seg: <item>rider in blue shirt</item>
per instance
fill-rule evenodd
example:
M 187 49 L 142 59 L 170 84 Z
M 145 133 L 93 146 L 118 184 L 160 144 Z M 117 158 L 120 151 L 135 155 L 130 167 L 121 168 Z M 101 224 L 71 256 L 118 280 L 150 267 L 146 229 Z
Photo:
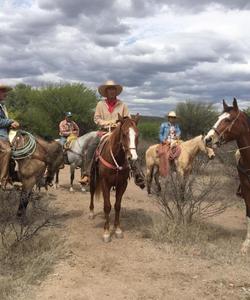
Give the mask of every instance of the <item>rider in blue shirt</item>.
M 176 123 L 177 119 L 176 113 L 173 111 L 172 111 L 168 113 L 168 122 L 165 122 L 161 124 L 160 129 L 159 138 L 161 143 L 166 141 L 170 142 L 170 144 L 174 141 L 180 139 L 181 131 L 179 125 Z

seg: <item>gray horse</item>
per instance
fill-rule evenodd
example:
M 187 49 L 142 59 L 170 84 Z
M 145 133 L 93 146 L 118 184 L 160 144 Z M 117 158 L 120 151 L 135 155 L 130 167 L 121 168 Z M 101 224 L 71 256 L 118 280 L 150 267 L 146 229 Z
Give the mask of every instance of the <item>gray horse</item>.
M 97 134 L 97 131 L 92 131 L 76 139 L 76 140 L 73 144 L 69 150 L 67 150 L 67 155 L 68 163 L 65 163 L 70 165 L 70 192 L 74 192 L 73 185 L 74 177 L 76 168 L 81 168 L 81 174 L 82 176 L 85 168 L 85 164 L 88 146 L 90 145 L 95 138 Z M 59 169 L 56 174 L 56 181 L 55 183 L 57 188 L 59 185 Z M 85 191 L 84 187 L 82 187 L 82 191 Z

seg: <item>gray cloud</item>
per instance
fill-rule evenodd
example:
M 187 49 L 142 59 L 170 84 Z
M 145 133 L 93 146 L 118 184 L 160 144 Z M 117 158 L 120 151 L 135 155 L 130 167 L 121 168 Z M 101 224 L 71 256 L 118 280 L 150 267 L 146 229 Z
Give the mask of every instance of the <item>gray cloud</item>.
M 145 37 L 144 24 L 157 17 L 160 8 L 167 4 L 181 7 L 190 11 L 203 9 L 213 2 L 209 1 L 179 1 L 158 1 L 156 6 L 154 1 L 144 0 L 127 2 L 117 1 L 84 1 L 76 0 L 73 4 L 65 0 L 37 0 L 38 6 L 14 11 L 12 15 L 0 13 L 0 37 L 1 41 L 0 56 L 0 77 L 10 82 L 22 81 L 38 86 L 50 81 L 80 81 L 95 89 L 100 84 L 108 79 L 113 79 L 125 86 L 124 91 L 121 97 L 126 101 L 133 112 L 137 110 L 145 114 L 164 115 L 166 111 L 175 107 L 176 103 L 188 99 L 218 103 L 224 97 L 229 99 L 235 96 L 241 99 L 248 99 L 250 90 L 249 46 L 245 41 L 250 38 L 246 34 L 239 39 L 232 38 L 229 31 L 224 35 L 220 32 L 205 30 L 187 31 L 177 28 L 174 33 L 164 36 L 160 41 Z M 232 1 L 216 1 L 229 9 L 248 9 L 247 1 Z M 152 33 L 155 29 L 148 26 L 149 35 L 154 37 Z M 166 32 L 172 28 L 164 28 Z

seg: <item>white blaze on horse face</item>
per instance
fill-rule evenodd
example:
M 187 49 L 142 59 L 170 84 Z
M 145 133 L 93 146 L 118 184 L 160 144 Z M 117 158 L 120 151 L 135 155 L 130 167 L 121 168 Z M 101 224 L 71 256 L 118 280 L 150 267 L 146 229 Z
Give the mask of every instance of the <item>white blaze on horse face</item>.
M 134 129 L 133 128 L 129 128 L 129 144 L 130 152 L 132 156 L 132 160 L 136 160 L 138 159 L 138 155 L 137 155 L 135 142 L 136 134 Z
M 218 142 L 218 135 L 215 130 L 219 125 L 222 120 L 227 118 L 231 116 L 230 115 L 229 113 L 223 113 L 223 114 L 219 116 L 217 122 L 214 124 L 213 129 L 210 130 L 207 135 L 206 135 L 204 140 L 206 140 L 210 138 L 212 138 L 213 142 L 214 143 Z

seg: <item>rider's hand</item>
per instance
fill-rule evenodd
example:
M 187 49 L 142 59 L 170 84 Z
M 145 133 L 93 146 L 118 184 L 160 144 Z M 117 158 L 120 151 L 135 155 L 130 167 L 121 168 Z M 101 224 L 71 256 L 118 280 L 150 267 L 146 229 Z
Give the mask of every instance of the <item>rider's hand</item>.
M 20 126 L 18 122 L 16 121 L 15 121 L 11 124 L 11 128 L 16 129 L 18 129 Z

